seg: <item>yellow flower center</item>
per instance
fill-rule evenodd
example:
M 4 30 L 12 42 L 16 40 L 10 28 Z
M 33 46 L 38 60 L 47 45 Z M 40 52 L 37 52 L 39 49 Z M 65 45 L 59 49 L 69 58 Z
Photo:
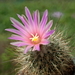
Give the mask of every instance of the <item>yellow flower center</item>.
M 32 43 L 37 44 L 40 42 L 40 39 L 38 35 L 37 36 L 37 32 L 36 35 L 31 34 L 32 36 L 32 38 L 30 38 L 32 42 Z

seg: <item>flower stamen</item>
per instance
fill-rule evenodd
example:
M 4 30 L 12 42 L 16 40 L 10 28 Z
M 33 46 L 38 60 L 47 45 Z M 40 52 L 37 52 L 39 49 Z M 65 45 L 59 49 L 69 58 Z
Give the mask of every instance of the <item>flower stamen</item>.
M 38 36 L 36 32 L 36 35 L 31 34 L 32 36 L 32 38 L 30 38 L 33 43 L 36 44 L 40 42 L 39 36 Z

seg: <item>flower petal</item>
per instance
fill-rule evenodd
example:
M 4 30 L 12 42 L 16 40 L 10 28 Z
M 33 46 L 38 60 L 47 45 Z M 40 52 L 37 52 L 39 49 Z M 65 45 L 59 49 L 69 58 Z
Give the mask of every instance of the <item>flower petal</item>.
M 34 46 L 34 50 L 40 51 L 40 45 L 38 44 Z
M 49 36 L 55 32 L 55 30 L 50 30 L 50 31 L 45 34 L 47 35 L 44 35 L 44 38 L 48 38 Z
M 48 11 L 46 10 L 43 15 L 40 25 L 41 29 L 42 28 L 46 25 L 48 17 Z
M 17 14 L 20 19 L 25 26 L 27 27 L 28 25 L 26 18 L 23 18 L 25 17 L 18 15 L 20 14 Z
M 46 39 L 43 39 L 41 43 L 41 44 L 46 45 L 50 43 L 50 41 Z
M 16 28 L 22 32 L 25 32 L 24 28 L 25 30 L 25 28 L 22 24 L 15 19 L 14 18 L 10 18 L 10 19 L 13 24 L 12 25 Z
M 15 29 L 6 29 L 4 30 L 9 31 L 15 33 L 19 35 L 21 35 L 23 34 L 19 31 Z
M 32 25 L 33 23 L 33 22 L 31 14 L 28 8 L 26 6 L 25 8 L 26 15 L 28 19 L 28 20 Z
M 31 46 L 27 46 L 24 51 L 24 53 L 25 55 L 32 46 L 31 44 Z
M 16 35 L 13 35 L 7 39 L 19 40 L 23 40 L 24 39 L 20 36 Z
M 15 25 L 11 24 L 16 28 L 24 35 L 28 37 L 30 33 L 31 32 L 27 31 L 26 27 L 25 29 L 24 29 L 18 26 L 19 25 Z
M 29 39 L 30 38 L 25 37 L 21 36 L 23 37 L 16 35 L 13 35 L 7 39 L 19 40 L 24 42 L 29 45 L 31 45 L 32 44 Z
M 52 26 L 53 24 L 53 20 L 50 20 L 46 26 L 46 27 L 45 31 L 49 30 Z
M 18 26 L 19 27 L 24 29 L 25 28 L 20 22 L 15 19 L 11 17 L 10 19 L 13 24 Z
M 53 21 L 52 19 L 51 21 L 48 21 L 50 22 L 46 25 L 47 26 L 41 29 L 40 30 L 40 34 L 42 35 L 46 34 L 51 27 L 52 27 Z
M 22 42 L 14 42 L 10 43 L 10 44 L 18 47 L 28 45 L 26 43 Z
M 39 25 L 40 17 L 39 11 L 37 9 L 33 14 L 33 19 L 35 23 L 35 25 Z

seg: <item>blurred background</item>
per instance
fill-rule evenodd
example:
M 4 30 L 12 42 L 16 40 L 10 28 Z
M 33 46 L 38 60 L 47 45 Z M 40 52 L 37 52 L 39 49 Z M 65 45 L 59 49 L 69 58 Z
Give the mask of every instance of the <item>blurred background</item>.
M 14 17 L 15 19 L 19 20 L 17 16 L 17 14 L 25 14 L 24 9 L 26 5 L 30 10 L 32 14 L 34 12 L 32 11 L 39 10 L 41 15 L 42 17 L 42 14 L 47 8 L 49 12 L 49 17 L 48 15 L 49 20 L 53 20 L 54 21 L 53 28 L 56 24 L 58 27 L 57 29 L 63 31 L 64 29 L 64 35 L 68 36 L 67 37 L 66 39 L 67 39 L 71 38 L 70 43 L 71 46 L 74 47 L 75 47 L 75 0 L 0 0 L 0 75 L 14 75 L 14 64 L 11 63 L 11 60 L 14 55 L 12 52 L 12 48 L 13 49 L 10 45 L 11 44 L 9 44 L 11 40 L 8 40 L 8 38 L 11 34 L 10 32 L 6 32 L 5 29 L 8 28 L 12 28 L 10 20 L 10 17 Z M 71 53 L 72 53 L 73 56 L 75 56 L 75 50 L 73 49 Z

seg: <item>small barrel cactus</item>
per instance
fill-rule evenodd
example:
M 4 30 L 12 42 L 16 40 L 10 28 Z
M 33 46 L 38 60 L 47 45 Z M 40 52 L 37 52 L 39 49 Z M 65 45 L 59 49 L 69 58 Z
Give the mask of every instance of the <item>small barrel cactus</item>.
M 73 75 L 74 73 L 74 64 L 72 60 L 72 58 L 69 52 L 69 49 L 68 42 L 65 41 L 67 40 L 63 40 L 62 35 L 61 33 L 58 33 L 58 35 L 54 33 L 50 38 L 50 42 L 51 41 L 48 45 L 41 45 L 40 51 L 29 51 L 28 53 L 24 54 L 23 53 L 23 49 L 25 48 L 19 48 L 15 51 L 18 51 L 16 52 L 17 58 L 15 60 L 16 64 L 17 62 L 20 67 L 16 69 L 19 69 L 18 72 L 20 75 L 57 75 L 55 74 L 60 75 Z
M 17 48 L 15 52 L 16 58 L 15 60 L 14 58 L 14 62 L 16 62 L 18 64 L 17 67 L 18 72 L 16 73 L 19 75 L 57 75 L 55 74 L 60 75 L 73 75 L 74 71 L 74 64 L 72 60 L 72 58 L 69 52 L 69 48 L 68 43 L 70 43 L 66 41 L 63 37 L 63 32 L 55 32 L 56 28 L 55 30 L 50 30 L 51 26 L 52 26 L 53 22 L 52 20 L 47 23 L 48 15 L 48 11 L 46 10 L 43 14 L 43 16 L 40 22 L 40 15 L 38 10 L 37 10 L 32 14 L 34 15 L 31 15 L 29 9 L 26 7 L 25 6 L 26 18 L 23 14 L 22 16 L 18 15 L 18 17 L 19 17 L 23 24 L 22 24 L 15 19 L 13 18 L 11 18 L 11 22 L 13 23 L 12 25 L 17 29 L 5 29 L 8 31 L 15 33 L 15 34 L 8 38 L 11 39 L 20 41 L 18 42 L 14 42 L 10 44 L 17 46 Z

